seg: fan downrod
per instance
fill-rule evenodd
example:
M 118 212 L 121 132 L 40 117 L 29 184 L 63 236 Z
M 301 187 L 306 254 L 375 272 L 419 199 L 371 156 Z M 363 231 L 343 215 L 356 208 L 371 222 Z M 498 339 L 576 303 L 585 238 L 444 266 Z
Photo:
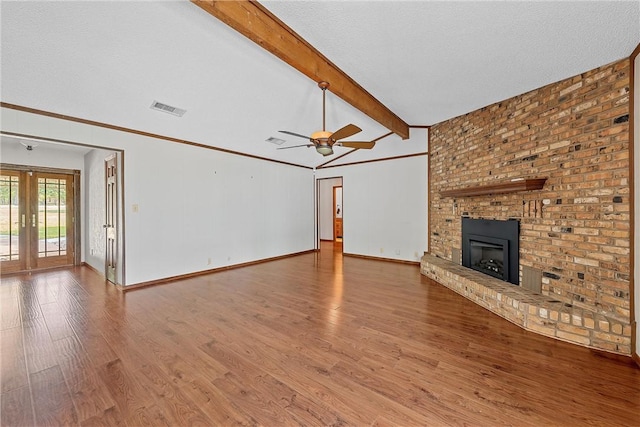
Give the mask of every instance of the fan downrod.
M 319 83 L 318 81 L 318 85 L 322 90 L 322 132 L 325 132 L 326 130 L 326 91 L 329 86 L 329 83 L 325 81 L 320 81 Z

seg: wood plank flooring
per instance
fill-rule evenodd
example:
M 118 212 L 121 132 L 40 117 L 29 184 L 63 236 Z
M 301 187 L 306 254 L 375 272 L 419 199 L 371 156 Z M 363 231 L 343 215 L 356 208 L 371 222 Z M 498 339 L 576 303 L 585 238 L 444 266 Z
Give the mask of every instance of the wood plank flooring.
M 316 426 L 533 425 L 640 425 L 640 370 L 631 361 L 542 337 L 520 329 L 419 274 L 419 267 L 343 256 L 327 242 L 319 252 L 122 293 L 86 268 L 3 277 L 0 289 L 1 424 L 5 426 L 76 425 L 162 426 L 303 425 Z

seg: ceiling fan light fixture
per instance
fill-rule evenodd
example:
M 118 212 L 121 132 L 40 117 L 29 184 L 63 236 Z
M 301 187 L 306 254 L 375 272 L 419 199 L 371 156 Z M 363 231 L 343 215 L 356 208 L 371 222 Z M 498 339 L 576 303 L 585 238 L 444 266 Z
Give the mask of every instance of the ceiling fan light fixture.
M 320 145 L 316 146 L 316 151 L 324 156 L 327 156 L 333 154 L 333 152 L 332 147 L 331 147 L 327 145 Z
M 325 156 L 333 154 L 332 145 L 330 141 L 331 132 L 322 131 L 318 131 L 313 133 L 311 138 L 314 143 L 317 152 Z

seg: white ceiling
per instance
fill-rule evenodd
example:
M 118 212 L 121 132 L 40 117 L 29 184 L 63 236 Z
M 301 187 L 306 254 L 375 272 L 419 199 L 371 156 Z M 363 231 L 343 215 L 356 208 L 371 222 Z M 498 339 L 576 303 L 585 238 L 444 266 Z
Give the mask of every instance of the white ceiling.
M 1 1 L 1 101 L 191 141 L 311 167 L 330 161 L 308 148 L 280 150 L 264 140 L 272 136 L 286 139 L 285 145 L 304 144 L 305 140 L 277 132 L 284 129 L 307 135 L 321 128 L 321 92 L 315 83 L 186 0 L 142 2 L 36 1 Z M 265 6 L 410 125 L 429 125 L 629 56 L 640 41 L 640 1 L 521 2 L 349 1 L 313 1 L 263 1 Z M 327 96 L 327 127 L 330 131 L 352 122 L 364 130 L 351 140 L 371 140 L 389 131 L 329 92 Z M 380 141 L 372 151 L 360 150 L 337 161 L 343 163 L 426 151 L 424 132 L 414 131 L 407 142 L 393 135 Z M 182 118 L 149 109 L 154 100 L 188 110 Z M 335 157 L 351 150 L 337 147 Z
M 78 155 L 83 156 L 93 149 L 92 147 L 34 139 L 21 138 L 2 135 L 1 140 L 0 153 L 9 153 L 22 152 L 28 155 L 35 153 L 42 158 L 54 153 L 65 155 Z

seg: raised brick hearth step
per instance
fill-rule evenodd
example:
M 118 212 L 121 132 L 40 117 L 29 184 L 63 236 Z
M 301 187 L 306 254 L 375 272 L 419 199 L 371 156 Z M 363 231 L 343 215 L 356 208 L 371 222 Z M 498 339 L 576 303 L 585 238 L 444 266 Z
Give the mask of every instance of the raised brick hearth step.
M 590 310 L 574 306 L 545 295 L 535 294 L 530 291 L 484 274 L 426 253 L 421 260 L 421 273 L 498 315 L 525 329 L 544 335 L 588 347 L 624 354 L 631 354 L 631 326 Z

